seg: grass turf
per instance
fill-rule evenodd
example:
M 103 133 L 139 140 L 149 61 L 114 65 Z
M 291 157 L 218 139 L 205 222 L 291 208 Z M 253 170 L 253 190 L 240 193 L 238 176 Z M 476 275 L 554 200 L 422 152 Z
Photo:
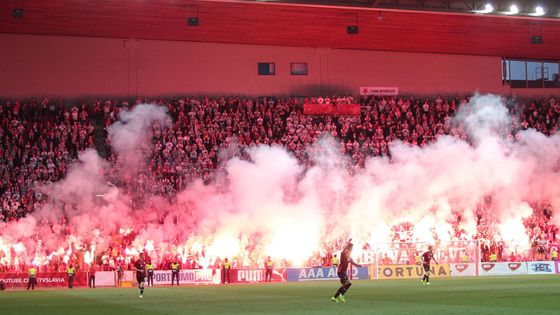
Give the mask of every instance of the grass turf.
M 297 283 L 241 285 L 167 287 L 147 288 L 142 301 L 138 297 L 138 290 L 134 288 L 118 289 L 114 288 L 42 290 L 30 291 L 0 291 L 0 314 L 91 314 L 100 315 L 117 314 L 121 315 L 164 314 L 370 314 L 390 315 L 395 314 L 460 314 L 508 314 L 560 314 L 560 276 L 519 276 L 514 277 L 501 277 L 433 279 L 431 286 L 422 286 L 419 280 L 401 280 L 355 281 L 346 296 L 346 303 L 334 303 L 329 300 L 339 286 L 338 282 L 332 281 Z

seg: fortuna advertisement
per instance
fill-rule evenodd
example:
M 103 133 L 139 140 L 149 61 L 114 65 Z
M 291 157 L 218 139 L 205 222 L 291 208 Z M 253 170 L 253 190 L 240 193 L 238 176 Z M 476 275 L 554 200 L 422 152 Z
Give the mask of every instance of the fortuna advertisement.
M 396 279 L 417 278 L 421 278 L 424 274 L 424 270 L 422 266 L 416 265 L 380 265 L 379 268 L 379 279 Z M 450 277 L 450 268 L 449 264 L 441 264 L 439 265 L 431 265 L 430 270 L 430 277 Z

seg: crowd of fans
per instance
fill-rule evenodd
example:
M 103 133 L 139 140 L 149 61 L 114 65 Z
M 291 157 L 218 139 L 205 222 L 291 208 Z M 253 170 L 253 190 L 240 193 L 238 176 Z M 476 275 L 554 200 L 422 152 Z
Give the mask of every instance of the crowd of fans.
M 79 107 L 65 108 L 61 101 L 53 102 L 45 98 L 40 102 L 33 99 L 26 103 L 6 101 L 0 104 L 0 204 L 1 208 L 0 221 L 9 221 L 16 220 L 37 209 L 48 196 L 42 192 L 41 186 L 57 181 L 64 176 L 68 168 L 77 158 L 78 152 L 93 146 L 93 126 L 88 117 L 88 113 L 85 104 Z
M 0 191 L 1 221 L 18 220 L 39 207 L 48 197 L 42 187 L 63 177 L 71 163 L 75 161 L 79 152 L 95 145 L 96 140 L 106 145 L 96 149 L 104 152 L 113 166 L 107 175 L 108 180 L 132 196 L 133 207 L 141 207 L 147 196 L 158 195 L 174 200 L 175 194 L 197 179 L 212 183 L 225 161 L 235 155 L 247 159 L 245 149 L 261 144 L 283 145 L 305 166 L 313 165 L 313 145 L 324 132 L 340 140 L 340 151 L 350 159 L 350 169 L 363 167 L 367 159 L 373 156 L 390 156 L 389 144 L 397 140 L 422 147 L 433 141 L 440 135 L 448 135 L 469 141 L 468 136 L 461 128 L 451 124 L 451 118 L 461 105 L 469 101 L 469 97 L 442 97 L 430 98 L 408 97 L 363 97 L 358 100 L 347 97 L 332 96 L 324 98 L 208 98 L 167 98 L 127 100 L 117 99 L 98 100 L 65 106 L 61 100 L 30 100 L 26 102 L 3 100 L 0 105 Z M 111 149 L 107 128 L 118 120 L 119 112 L 141 103 L 150 103 L 167 107 L 172 122 L 157 122 L 152 125 L 150 135 L 141 146 L 141 150 L 149 157 L 137 173 L 123 176 L 125 165 Z M 507 104 L 509 111 L 515 118 L 512 122 L 509 138 L 515 138 L 519 130 L 533 128 L 547 135 L 557 132 L 560 115 L 560 103 L 553 98 Z M 550 208 L 534 205 L 535 214 L 525 221 L 535 254 L 530 259 L 546 256 L 551 246 L 560 242 L 557 227 L 550 223 Z M 303 110 L 303 103 L 326 101 L 334 103 L 360 102 L 361 115 L 347 116 L 306 115 Z M 504 252 L 499 241 L 484 235 L 484 222 L 479 222 L 481 235 L 476 236 L 484 241 L 481 250 L 484 260 L 489 260 L 492 253 L 498 254 L 500 260 L 513 259 L 511 254 Z M 401 240 L 413 226 L 398 227 L 395 240 Z M 95 124 L 104 130 L 95 139 Z M 457 231 L 456 238 L 461 239 L 465 231 Z M 546 254 L 538 253 L 546 242 Z

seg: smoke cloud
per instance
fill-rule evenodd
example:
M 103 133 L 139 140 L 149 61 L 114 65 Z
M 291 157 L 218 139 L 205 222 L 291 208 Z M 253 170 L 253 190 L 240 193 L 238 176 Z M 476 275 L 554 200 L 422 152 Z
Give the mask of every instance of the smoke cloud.
M 467 140 L 452 136 L 442 136 L 423 148 L 396 141 L 390 145 L 391 157 L 370 157 L 363 169 L 356 169 L 340 151 L 336 140 L 325 134 L 307 150 L 313 162 L 311 166 L 300 165 L 295 157 L 283 147 L 262 145 L 247 149 L 248 160 L 242 160 L 234 154 L 221 154 L 232 158 L 223 162 L 223 179 L 209 185 L 197 180 L 179 193 L 173 204 L 160 197 L 151 197 L 142 209 L 132 210 L 131 201 L 124 192 L 108 184 L 104 174 L 111 165 L 92 151 L 84 151 L 63 180 L 43 188 L 51 198 L 43 208 L 17 222 L 0 224 L 0 250 L 24 246 L 19 255 L 27 261 L 38 255 L 64 255 L 69 248 L 95 248 L 101 252 L 108 247 L 114 234 L 127 229 L 133 231 L 132 254 L 147 248 L 155 257 L 169 254 L 185 256 L 190 252 L 205 252 L 208 262 L 217 257 L 238 257 L 246 261 L 255 261 L 268 255 L 285 258 L 293 264 L 301 264 L 340 239 L 351 237 L 360 245 L 392 242 L 391 228 L 407 221 L 414 225 L 414 241 L 431 242 L 452 240 L 456 229 L 463 229 L 470 240 L 477 235 L 477 226 L 482 218 L 488 226 L 490 236 L 509 242 L 511 248 L 528 246 L 528 235 L 523 226 L 523 219 L 531 215 L 530 202 L 549 201 L 553 210 L 560 206 L 559 164 L 560 158 L 560 139 L 558 135 L 546 136 L 534 130 L 519 131 L 517 139 L 507 139 L 513 121 L 502 99 L 494 95 L 473 96 L 469 103 L 462 106 L 450 124 L 468 134 Z M 122 113 L 121 120 L 109 128 L 109 137 L 113 150 L 122 158 L 129 159 L 130 174 L 134 174 L 146 159 L 139 150 L 153 122 L 169 127 L 169 118 L 163 108 L 150 105 L 139 105 L 129 112 Z M 560 216 L 554 215 L 555 224 L 560 224 Z

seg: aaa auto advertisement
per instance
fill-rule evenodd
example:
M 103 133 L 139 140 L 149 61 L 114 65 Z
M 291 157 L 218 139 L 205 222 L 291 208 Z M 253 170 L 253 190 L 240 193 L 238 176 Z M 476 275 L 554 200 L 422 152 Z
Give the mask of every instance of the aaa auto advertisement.
M 37 284 L 36 288 L 51 287 L 68 287 L 68 277 L 66 273 L 62 272 L 37 272 Z M 29 277 L 27 273 L 0 273 L 0 281 L 4 282 L 6 289 L 19 288 L 27 288 Z M 74 277 L 73 286 L 86 286 L 87 284 L 86 272 L 77 272 Z
M 527 262 L 508 262 L 492 263 L 484 262 L 480 263 L 479 270 L 480 276 L 485 276 L 508 275 L 523 275 L 528 274 L 527 266 Z
M 332 267 L 316 267 L 312 268 L 289 268 L 287 272 L 288 281 L 308 281 L 335 280 L 339 280 L 337 273 L 337 269 Z M 352 274 L 350 278 L 350 273 L 348 273 L 349 278 L 357 280 L 367 279 L 369 278 L 368 267 L 354 267 L 350 269 Z

